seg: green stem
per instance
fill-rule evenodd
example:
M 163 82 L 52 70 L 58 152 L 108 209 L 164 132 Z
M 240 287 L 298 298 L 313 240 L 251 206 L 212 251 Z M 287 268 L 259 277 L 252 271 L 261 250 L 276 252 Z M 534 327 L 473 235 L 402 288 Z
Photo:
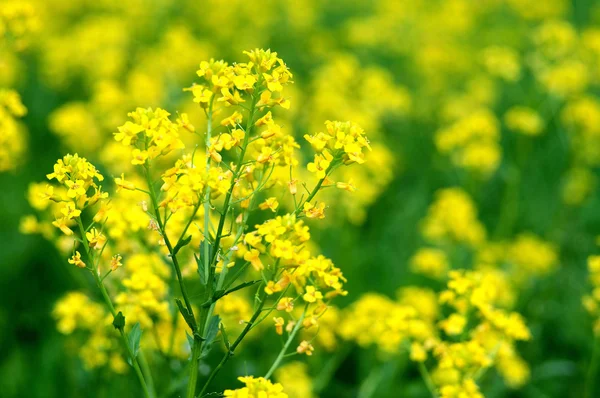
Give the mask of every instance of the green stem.
M 129 346 L 127 334 L 121 327 L 119 330 L 121 338 L 131 360 L 132 365 L 139 380 L 145 395 L 147 398 L 151 398 L 155 397 L 154 388 L 152 384 L 152 379 L 148 377 L 148 385 L 146 382 L 139 365 L 138 360 L 132 351 L 130 346 Z M 117 313 L 108 293 L 104 285 L 102 280 L 98 274 L 98 269 L 96 268 L 91 270 L 93 276 L 107 306 L 113 317 L 117 317 Z M 85 230 L 82 223 L 81 218 L 77 218 L 77 221 L 82 238 L 84 250 L 91 264 L 94 263 L 92 254 L 90 252 L 89 247 L 89 243 L 85 234 Z
M 215 265 L 219 250 L 226 218 L 229 212 L 231 199 L 235 185 L 241 174 L 243 161 L 248 145 L 252 129 L 256 108 L 258 94 L 252 95 L 252 101 L 246 126 L 244 140 L 242 145 L 241 152 L 237 160 L 235 169 L 232 175 L 229 188 L 225 198 L 218 226 L 214 237 L 214 241 L 211 254 L 209 260 L 208 245 L 205 245 L 205 267 L 207 267 L 207 287 L 204 302 L 210 300 L 213 294 L 213 282 L 215 270 Z M 209 320 L 214 310 L 215 302 L 209 306 L 201 308 L 199 321 L 198 323 L 200 336 L 202 336 Z M 208 218 L 208 212 L 205 215 L 205 239 L 209 238 L 207 222 Z M 207 157 L 207 168 L 210 168 L 209 159 Z M 211 207 L 206 207 L 205 211 L 209 211 Z M 188 398 L 194 397 L 188 394 Z
M 199 359 L 201 352 L 202 346 L 202 342 L 198 336 L 194 336 L 194 340 L 190 362 L 190 374 L 188 384 L 187 394 L 186 397 L 191 398 L 195 398 L 195 391 L 197 383 L 198 373 Z
M 286 353 L 299 330 L 303 327 L 302 322 L 304 319 L 308 306 L 307 304 L 302 314 L 296 323 L 289 335 L 288 338 L 279 354 L 275 360 L 273 364 L 264 377 L 265 379 L 269 379 L 273 373 L 278 367 L 283 359 Z
M 204 257 L 205 275 L 209 275 L 209 269 L 210 265 L 209 260 L 209 251 L 208 240 L 210 236 L 209 225 L 210 227 L 210 187 L 207 183 L 206 188 L 204 210 L 204 231 L 203 231 L 205 243 L 204 247 L 205 247 Z M 206 145 L 206 161 L 206 172 L 208 176 L 210 169 L 210 157 L 209 150 L 211 137 L 212 123 L 212 115 L 214 96 L 211 100 L 207 114 L 207 129 L 205 145 Z
M 148 163 L 144 164 L 152 204 L 160 230 L 171 257 L 172 263 L 176 273 L 182 295 L 187 309 L 192 319 L 191 328 L 194 336 L 194 340 L 192 348 L 192 355 L 190 361 L 189 380 L 187 398 L 195 398 L 195 390 L 198 373 L 199 359 L 202 346 L 202 341 L 199 337 L 203 334 L 204 328 L 204 322 L 197 323 L 182 275 L 180 266 L 175 252 L 166 232 L 165 225 L 161 219 L 157 200 L 150 174 Z
M 339 151 L 333 159 L 328 167 L 325 172 L 325 177 L 319 180 L 317 184 L 310 193 L 306 200 L 305 200 L 298 206 L 294 212 L 294 215 L 298 216 L 303 210 L 304 203 L 308 203 L 314 198 L 321 188 L 323 183 L 335 168 L 339 166 Z
M 166 245 L 170 254 L 171 260 L 176 273 L 181 292 L 186 306 L 186 308 L 193 319 L 194 323 L 192 326 L 192 332 L 197 332 L 193 326 L 197 326 L 195 317 L 189 296 L 186 288 L 176 254 L 166 232 L 163 221 L 161 220 L 158 203 L 150 174 L 148 163 L 145 163 L 144 167 L 146 176 L 147 183 L 149 187 L 151 201 L 157 222 Z
M 418 366 L 419 370 L 420 373 L 425 383 L 433 398 L 438 398 L 437 390 L 434 383 L 433 382 L 428 371 L 423 362 L 419 362 Z
M 584 398 L 590 398 L 594 397 L 594 395 L 596 376 L 598 372 L 598 365 L 600 345 L 600 337 L 594 335 L 594 342 L 592 352 L 592 356 L 591 360 L 586 377 L 585 384 L 585 389 Z
M 224 226 L 226 217 L 228 213 L 233 190 L 237 180 L 241 174 L 243 161 L 247 148 L 252 129 L 254 116 L 255 115 L 257 99 L 258 98 L 255 94 L 252 98 L 252 104 L 249 111 L 248 119 L 246 124 L 244 140 L 238 160 L 236 164 L 235 170 L 232 176 L 230 187 L 226 195 L 221 215 L 215 237 L 215 241 L 213 247 L 213 252 L 211 258 L 210 265 L 212 265 L 217 257 L 222 233 Z M 209 270 L 212 271 L 212 266 Z
M 294 215 L 298 215 L 303 211 L 303 207 L 304 203 L 308 203 L 315 197 L 322 185 L 326 178 L 325 176 L 324 178 L 320 179 L 315 187 L 304 202 L 301 203 L 296 209 L 294 213 Z
M 261 289 L 260 303 L 257 309 L 254 313 L 249 321 L 247 322 L 245 327 L 233 344 L 231 344 L 227 353 L 223 357 L 218 365 L 211 373 L 205 383 L 200 393 L 200 397 L 203 396 L 212 380 L 216 377 L 217 374 L 227 362 L 234 354 L 235 350 L 251 329 L 262 311 L 264 306 L 266 294 L 260 285 L 259 289 Z
M 379 366 L 372 369 L 365 380 L 360 386 L 358 391 L 357 398 L 369 398 L 373 396 L 377 391 L 386 375 L 389 371 L 388 369 L 393 366 L 394 362 L 392 361 L 387 361 Z

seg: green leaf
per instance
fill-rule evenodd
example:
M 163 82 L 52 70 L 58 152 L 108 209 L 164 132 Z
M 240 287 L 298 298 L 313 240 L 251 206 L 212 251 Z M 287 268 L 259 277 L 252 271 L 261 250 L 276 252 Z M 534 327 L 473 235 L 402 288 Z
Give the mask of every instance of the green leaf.
M 220 329 L 224 344 L 228 351 L 230 351 L 230 347 L 231 347 L 228 336 L 227 334 L 223 323 L 220 323 Z
M 197 264 L 198 273 L 200 277 L 201 284 L 206 287 L 207 283 L 208 275 L 207 275 L 205 267 L 201 260 L 201 258 L 195 253 L 194 252 L 194 256 L 196 260 Z
M 176 255 L 179 251 L 182 248 L 189 244 L 192 238 L 192 237 L 190 234 L 188 237 L 180 240 L 173 249 L 173 255 Z
M 175 301 L 178 307 L 178 308 L 191 330 L 195 332 L 196 328 L 195 320 L 194 317 L 187 309 L 183 304 L 180 299 L 176 298 Z
M 202 352 L 200 357 L 202 358 L 208 355 L 212 347 L 212 343 L 213 343 L 219 330 L 220 321 L 220 317 L 218 315 L 214 315 L 210 320 L 206 330 L 205 341 L 202 347 Z
M 115 329 L 123 331 L 124 330 L 125 322 L 125 318 L 120 310 L 116 316 L 115 316 L 113 321 L 112 324 L 115 328 Z
M 211 243 L 205 238 L 201 243 L 199 247 L 199 255 L 194 254 L 195 259 L 198 267 L 198 273 L 200 277 L 201 284 L 204 286 L 208 286 L 209 271 L 206 263 L 211 261 L 213 254 L 213 247 Z M 213 284 L 213 289 L 216 282 L 216 278 L 209 282 Z
M 236 286 L 227 290 L 216 290 L 213 295 L 211 299 L 201 304 L 202 307 L 207 307 L 221 298 L 227 295 L 236 291 L 253 285 L 257 283 L 261 282 L 261 280 L 255 280 L 253 281 L 243 282 Z
M 128 335 L 128 344 L 135 359 L 137 357 L 140 347 L 140 340 L 142 335 L 142 331 L 139 322 L 134 324 L 134 325 Z
M 223 292 L 221 297 L 227 295 L 236 291 L 253 285 L 258 283 L 262 281 L 263 280 L 256 280 L 252 281 L 249 281 L 241 283 L 238 285 Z
M 194 340 L 193 336 L 191 335 L 186 331 L 185 333 L 186 333 L 187 340 L 190 348 L 190 352 L 191 352 L 193 348 Z

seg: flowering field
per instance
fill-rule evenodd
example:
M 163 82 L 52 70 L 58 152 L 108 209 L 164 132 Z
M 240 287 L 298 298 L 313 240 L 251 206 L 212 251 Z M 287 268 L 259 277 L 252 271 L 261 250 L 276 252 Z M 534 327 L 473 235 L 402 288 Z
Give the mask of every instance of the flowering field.
M 591 0 L 375 0 L 351 1 L 229 0 L 0 0 L 0 299 L 0 397 L 136 397 L 153 398 L 236 397 L 240 398 L 393 397 L 473 398 L 488 397 L 600 397 L 600 4 Z

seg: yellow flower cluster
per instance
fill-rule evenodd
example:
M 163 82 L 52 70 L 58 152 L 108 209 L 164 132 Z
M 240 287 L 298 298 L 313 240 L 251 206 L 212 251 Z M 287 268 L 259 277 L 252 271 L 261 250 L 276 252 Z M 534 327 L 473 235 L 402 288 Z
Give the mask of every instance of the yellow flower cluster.
M 309 229 L 302 220 L 297 220 L 293 213 L 271 219 L 260 225 L 256 225 L 256 230 L 245 235 L 244 242 L 249 246 L 249 250 L 244 254 L 244 259 L 250 262 L 256 271 L 261 271 L 264 267 L 260 254 L 267 254 L 271 257 L 272 261 L 277 263 L 283 270 L 276 281 L 270 280 L 264 290 L 269 294 L 283 291 L 290 283 L 294 286 L 298 292 L 306 291 L 303 297 L 305 302 L 313 303 L 325 298 L 329 299 L 339 295 L 344 295 L 348 292 L 343 290 L 343 284 L 346 280 L 339 269 L 334 266 L 332 261 L 321 255 L 311 256 L 309 251 L 304 246 L 310 238 Z
M 435 330 L 433 319 L 423 317 L 414 306 L 396 302 L 382 295 L 374 293 L 369 293 L 362 296 L 347 309 L 339 328 L 338 333 L 343 339 L 355 341 L 363 348 L 375 344 L 383 353 L 395 353 L 399 351 L 402 343 L 409 340 L 424 341 L 434 336 Z M 420 296 L 420 298 L 427 299 L 426 295 Z M 437 307 L 434 297 L 433 305 Z
M 273 384 L 272 382 L 262 377 L 256 378 L 252 376 L 238 377 L 238 380 L 245 384 L 245 387 L 234 390 L 226 390 L 222 393 L 225 397 L 240 398 L 287 398 L 288 396 L 283 390 L 283 386 L 278 383 Z
M 530 333 L 519 313 L 505 311 L 497 306 L 504 301 L 504 291 L 498 288 L 497 279 L 485 273 L 460 270 L 450 271 L 447 289 L 436 295 L 433 291 L 413 287 L 400 289 L 396 301 L 374 293 L 365 294 L 344 313 L 338 332 L 343 339 L 355 341 L 363 347 L 374 345 L 388 355 L 409 351 L 410 359 L 423 366 L 431 362 L 431 377 L 427 371 L 425 376 L 431 378 L 439 395 L 444 397 L 481 396 L 476 382 L 486 369 L 494 366 L 509 385 L 516 388 L 524 384 L 529 376 L 528 368 L 515 349 L 515 341 L 530 340 Z M 442 317 L 440 305 L 453 309 L 449 315 Z
M 476 246 L 485 240 L 486 234 L 484 227 L 477 218 L 477 210 L 474 203 L 467 193 L 459 188 L 448 188 L 440 190 L 436 194 L 435 201 L 430 205 L 427 216 L 423 219 L 421 229 L 423 236 L 428 240 L 434 242 L 451 242 L 473 246 Z
M 292 73 L 274 51 L 257 49 L 245 53 L 250 61 L 230 65 L 223 61 L 202 61 L 197 74 L 203 81 L 189 88 L 207 119 L 205 134 L 191 124 L 189 115 L 181 112 L 175 122 L 163 108 L 137 108 L 115 134 L 111 156 L 101 156 L 120 177 L 113 178 L 117 190 L 110 201 L 100 185 L 104 178 L 92 164 L 75 153 L 58 160 L 48 178 L 59 185 L 31 185 L 30 204 L 41 213 L 54 213 L 54 224 L 70 239 L 70 265 L 90 270 L 109 311 L 101 315 L 118 330 L 128 349 L 125 356 L 131 361 L 144 390 L 148 391 L 148 379 L 141 374 L 132 339 L 163 356 L 183 359 L 192 354 L 191 378 L 197 374 L 198 359 L 209 348 L 219 328 L 225 343 L 226 335 L 237 334 L 237 339 L 226 343 L 227 359 L 240 342 L 274 310 L 281 316 L 273 317 L 277 334 L 287 333 L 287 342 L 265 379 L 244 378 L 245 388 L 224 393 L 233 396 L 284 396 L 278 385 L 267 381 L 280 364 L 285 352 L 302 329 L 303 338 L 294 350 L 299 354 L 313 355 L 320 319 L 325 318 L 331 298 L 348 293 L 344 290 L 345 277 L 329 258 L 313 253 L 306 219 L 324 219 L 326 204 L 315 200 L 321 190 L 332 183 L 327 178 L 334 168 L 365 163 L 363 148 L 371 149 L 363 129 L 353 122 L 326 121 L 326 132 L 307 137 L 319 155 L 331 162 L 319 165 L 325 172 L 311 189 L 300 178 L 306 175 L 294 152 L 299 146 L 273 117 L 276 108 L 288 109 L 290 104 L 282 89 L 291 83 Z M 118 345 L 114 335 L 93 335 L 79 352 L 98 367 L 103 365 Z M 21 222 L 24 232 L 40 232 L 59 243 L 61 239 L 47 232 L 48 220 L 31 216 Z M 86 328 L 86 320 L 76 313 L 61 313 L 59 324 Z M 192 277 L 194 268 L 200 277 L 201 295 L 189 296 L 184 279 Z M 206 151 L 186 150 L 186 136 L 203 136 Z M 251 228 L 247 225 L 252 213 L 258 210 L 269 210 L 275 214 Z M 253 306 L 239 290 L 258 284 Z M 173 304 L 173 280 L 177 281 L 182 299 Z M 341 190 L 354 191 L 353 183 L 339 183 Z M 56 115 L 56 126 L 69 125 Z M 83 224 L 87 212 L 92 216 L 88 226 Z M 324 337 L 330 348 L 336 339 Z M 259 279 L 248 280 L 246 274 L 255 274 Z M 300 183 L 308 193 L 298 192 Z M 76 235 L 72 228 L 75 223 L 79 230 Z M 118 276 L 107 279 L 110 274 L 118 272 Z M 95 348 L 102 357 L 92 355 Z M 197 388 L 193 380 L 188 389 Z M 271 309 L 262 309 L 270 301 Z M 187 342 L 185 328 L 191 337 Z
M 449 262 L 445 251 L 435 248 L 420 248 L 413 256 L 410 261 L 411 269 L 414 273 L 422 274 L 437 279 L 441 279 L 446 276 L 449 268 Z
M 60 191 L 56 192 L 52 185 L 48 185 L 45 194 L 47 200 L 61 202 L 60 214 L 56 214 L 56 220 L 52 223 L 66 235 L 74 234 L 70 227 L 86 207 L 96 204 L 99 200 L 108 198 L 108 193 L 102 191 L 102 186 L 97 184 L 105 179 L 93 165 L 84 158 L 80 157 L 76 154 L 72 155 L 69 154 L 58 160 L 54 167 L 53 173 L 48 174 L 47 178 L 51 180 L 55 179 L 65 190 L 62 191 L 64 195 L 59 196 Z
M 160 108 L 152 109 L 137 108 L 135 112 L 131 112 L 127 115 L 133 120 L 127 122 L 118 128 L 118 132 L 114 136 L 115 140 L 128 147 L 132 147 L 131 154 L 131 163 L 134 165 L 145 165 L 147 160 L 151 160 L 163 155 L 166 155 L 176 149 L 181 149 L 185 146 L 179 138 L 179 124 L 171 122 L 169 118 L 170 114 L 166 111 Z
M 312 380 L 308 373 L 308 365 L 305 363 L 297 361 L 293 361 L 281 366 L 275 373 L 275 379 L 281 383 L 285 388 L 289 397 L 290 398 L 314 398 Z
M 501 159 L 500 134 L 497 120 L 493 113 L 486 109 L 481 109 L 464 116 L 438 131 L 435 137 L 436 146 L 441 153 L 449 155 L 456 166 L 486 177 L 494 172 L 499 166 Z
M 505 123 L 508 128 L 520 134 L 531 136 L 536 136 L 542 134 L 545 126 L 542 118 L 536 111 L 530 108 L 521 106 L 514 106 L 509 109 L 504 116 Z
M 594 94 L 600 80 L 600 34 L 597 27 L 571 24 L 568 0 L 405 2 L 386 0 L 349 6 L 349 19 L 313 30 L 314 22 L 329 17 L 330 7 L 311 0 L 301 8 L 267 0 L 258 19 L 248 2 L 234 0 L 224 9 L 214 0 L 201 7 L 187 0 L 177 5 L 179 15 L 157 32 L 149 21 L 157 21 L 161 7 L 125 7 L 112 0 L 93 7 L 83 1 L 5 1 L 0 7 L 0 36 L 22 47 L 36 27 L 34 12 L 54 16 L 44 20 L 43 34 L 35 45 L 44 82 L 63 96 L 79 82 L 85 85 L 77 100 L 58 106 L 48 121 L 65 146 L 87 156 L 97 150 L 105 176 L 116 175 L 117 194 L 109 202 L 100 196 L 100 178 L 66 180 L 58 186 L 32 185 L 28 196 L 33 208 L 53 217 L 24 217 L 20 228 L 52 238 L 63 253 L 71 253 L 71 265 L 119 272 L 118 278 L 106 279 L 108 291 L 128 320 L 159 331 L 156 343 L 144 332 L 143 349 L 167 352 L 173 334 L 178 358 L 189 357 L 185 323 L 170 299 L 184 289 L 169 286 L 172 276 L 163 266 L 178 258 L 186 286 L 206 276 L 203 270 L 214 269 L 216 276 L 200 290 L 194 288 L 191 309 L 197 314 L 196 327 L 218 314 L 227 333 L 237 335 L 256 322 L 252 311 L 265 302 L 276 310 L 275 331 L 293 338 L 297 324 L 308 330 L 296 351 L 308 355 L 339 322 L 351 330 L 353 317 L 374 335 L 365 345 L 375 344 L 388 353 L 397 350 L 398 341 L 409 339 L 413 359 L 431 363 L 438 394 L 444 397 L 482 396 L 477 386 L 482 369 L 494 366 L 511 386 L 523 385 L 528 376 L 528 365 L 518 356 L 512 340 L 526 334 L 510 311 L 520 287 L 558 268 L 558 247 L 528 232 L 491 241 L 477 214 L 475 202 L 459 187 L 440 190 L 420 228 L 427 245 L 417 250 L 410 260 L 411 271 L 440 280 L 450 279 L 449 291 L 442 293 L 453 312 L 442 319 L 433 292 L 417 291 L 395 300 L 369 297 L 352 307 L 371 312 L 373 318 L 353 310 L 343 322 L 328 304 L 332 296 L 345 294 L 343 274 L 329 259 L 314 254 L 308 226 L 314 219 L 364 221 L 367 208 L 401 169 L 401 151 L 368 142 L 359 127 L 349 122 L 326 122 L 325 132 L 305 135 L 306 131 L 323 131 L 321 120 L 355 120 L 374 138 L 385 131 L 392 142 L 405 121 L 426 127 L 423 133 L 454 166 L 484 178 L 504 179 L 510 156 L 502 160 L 501 141 L 507 151 L 514 140 L 501 127 L 533 139 L 552 127 L 565 127 L 572 152 L 562 191 L 565 204 L 582 205 L 593 193 L 597 178 L 594 168 L 600 163 L 600 104 Z M 292 73 L 274 51 L 248 51 L 246 63 L 202 62 L 198 71 L 200 82 L 189 88 L 193 99 L 176 93 L 200 59 L 208 59 L 216 47 L 232 54 L 251 43 L 264 43 L 281 34 L 306 38 L 294 58 L 308 67 L 296 77 L 307 89 L 291 88 Z M 14 168 L 24 149 L 21 132 L 0 137 L 0 170 Z M 2 83 L 12 88 L 21 71 L 13 54 L 2 52 Z M 258 284 L 253 306 L 249 295 L 228 293 L 235 286 L 230 279 L 242 275 L 245 282 Z M 71 228 L 96 200 L 101 208 L 90 215 L 94 222 L 76 238 Z M 0 117 L 1 131 L 20 131 L 17 115 L 10 111 Z M 304 135 L 315 151 L 305 168 L 296 138 Z M 486 22 L 500 12 L 510 30 L 507 35 Z M 428 339 L 417 340 L 415 330 L 406 326 L 421 322 L 429 327 Z M 109 142 L 107 136 L 138 103 L 153 108 L 137 108 Z M 364 168 L 340 168 L 334 182 L 330 172 L 344 163 L 361 163 L 367 160 Z M 318 202 L 305 182 L 321 179 Z M 106 352 L 111 345 L 99 338 L 91 339 L 98 352 Z M 515 88 L 525 88 L 530 95 L 513 102 Z M 70 236 L 56 236 L 50 221 Z M 453 268 L 468 268 L 471 260 L 473 271 L 448 272 Z M 350 340 L 368 339 L 346 330 Z M 387 66 L 377 65 L 383 48 Z M 85 324 L 75 309 L 72 322 Z M 164 109 L 185 111 L 172 117 Z M 170 8 L 173 0 L 163 0 L 159 5 Z M 90 17 L 74 19 L 83 9 Z M 193 338 L 207 336 L 192 329 Z
M 530 233 L 519 234 L 514 241 L 508 246 L 506 255 L 509 262 L 513 265 L 514 269 L 513 273 L 516 278 L 521 278 L 532 277 L 548 274 L 558 265 L 558 255 L 555 246 Z
M 31 35 L 38 31 L 40 22 L 38 13 L 35 6 L 30 2 L 24 1 L 6 0 L 0 6 L 0 44 L 8 43 L 17 50 L 21 50 L 27 47 L 30 43 Z
M 22 161 L 26 146 L 24 133 L 25 127 L 17 120 L 26 114 L 27 110 L 21 102 L 20 96 L 13 90 L 0 89 L 0 130 L 3 134 L 0 134 L 0 172 L 15 169 Z
M 320 132 L 311 136 L 306 134 L 304 137 L 311 145 L 317 153 L 315 156 L 314 161 L 308 164 L 308 171 L 315 174 L 320 179 L 324 179 L 327 175 L 331 168 L 335 167 L 337 161 L 341 161 L 345 164 L 350 164 L 354 162 L 361 164 L 364 163 L 364 157 L 363 148 L 371 149 L 362 129 L 354 123 L 350 122 L 336 122 L 326 121 L 326 132 Z
M 438 323 L 440 329 L 450 339 L 433 345 L 431 352 L 437 363 L 432 373 L 433 379 L 439 387 L 441 395 L 454 396 L 456 391 L 465 391 L 477 392 L 475 381 L 488 368 L 494 366 L 511 387 L 520 387 L 528 378 L 528 370 L 526 365 L 516 352 L 515 341 L 531 339 L 531 335 L 522 318 L 519 314 L 501 309 L 496 306 L 503 301 L 503 291 L 499 289 L 495 278 L 483 273 L 466 271 L 449 272 L 448 289 L 439 294 L 440 303 L 450 306 L 455 311 Z M 452 338 L 459 338 L 460 342 L 453 342 Z
M 79 355 L 86 369 L 94 369 L 106 366 L 114 372 L 123 374 L 128 368 L 118 351 L 119 343 L 110 332 L 111 325 L 109 315 L 100 304 L 96 303 L 85 294 L 80 292 L 69 292 L 56 303 L 52 313 L 57 323 L 58 330 L 65 335 L 72 335 L 76 332 L 85 333 L 87 337 L 86 343 L 79 350 Z

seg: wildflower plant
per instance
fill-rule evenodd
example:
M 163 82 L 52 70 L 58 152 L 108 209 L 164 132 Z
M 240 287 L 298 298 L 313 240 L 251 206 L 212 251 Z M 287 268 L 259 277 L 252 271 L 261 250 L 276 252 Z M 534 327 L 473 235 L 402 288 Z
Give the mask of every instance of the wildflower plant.
M 600 263 L 590 248 L 599 220 L 596 214 L 600 157 L 600 36 L 598 3 L 561 0 L 452 1 L 362 1 L 337 4 L 308 0 L 301 5 L 265 0 L 259 11 L 248 1 L 159 0 L 144 8 L 116 0 L 4 0 L 0 2 L 0 175 L 5 179 L 2 217 L 13 221 L 26 176 L 49 173 L 49 180 L 30 184 L 25 196 L 35 212 L 21 218 L 20 231 L 52 240 L 74 287 L 66 293 L 58 282 L 39 294 L 53 301 L 52 315 L 68 356 L 46 360 L 71 378 L 73 355 L 86 372 L 73 372 L 100 395 L 130 392 L 152 396 L 313 397 L 323 395 L 367 397 L 385 395 L 452 397 L 570 395 L 594 396 L 600 360 Z M 66 393 L 53 372 L 36 372 L 34 361 L 22 361 L 16 371 L 12 365 L 23 351 L 9 339 L 0 374 L 36 374 L 35 390 L 44 396 Z M 284 46 L 295 66 L 293 71 L 272 51 L 252 50 L 233 63 L 210 58 L 212 54 L 239 54 L 257 44 Z M 4 239 L 10 272 L 20 273 L 29 284 L 31 273 L 11 260 L 12 241 Z M 63 153 L 53 170 L 37 166 L 57 147 Z M 7 319 L 22 320 L 21 308 L 8 300 Z M 588 258 L 589 283 L 584 283 L 584 258 Z M 44 256 L 45 269 L 58 265 Z M 51 349 L 55 338 L 39 342 Z M 591 327 L 571 327 L 591 320 Z
M 325 218 L 328 207 L 317 195 L 327 187 L 347 188 L 347 184 L 334 181 L 334 170 L 363 162 L 371 146 L 362 128 L 351 122 L 326 121 L 324 131 L 304 137 L 315 153 L 306 167 L 308 174 L 300 169 L 299 145 L 273 115 L 291 107 L 284 88 L 292 83 L 293 76 L 284 61 L 269 50 L 246 51 L 247 62 L 234 64 L 213 60 L 201 62 L 197 73 L 199 80 L 186 90 L 206 118 L 205 129 L 192 125 L 186 112 L 173 116 L 162 108 L 137 108 L 113 135 L 124 150 L 119 154 L 126 164 L 113 182 L 117 192 L 112 196 L 102 188 L 106 178 L 86 159 L 74 153 L 58 160 L 48 178 L 53 183 L 38 189 L 39 209 L 55 213 L 51 224 L 72 240 L 69 266 L 89 270 L 109 312 L 94 304 L 95 313 L 77 315 L 67 310 L 91 305 L 90 299 L 76 292 L 59 302 L 54 313 L 65 335 L 80 327 L 92 331 L 92 335 L 110 342 L 110 333 L 93 332 L 90 321 L 109 317 L 126 350 L 123 358 L 132 365 L 146 397 L 156 396 L 151 365 L 156 363 L 158 354 L 183 358 L 189 355 L 186 396 L 191 398 L 208 393 L 211 381 L 232 357 L 246 336 L 261 323 L 274 321 L 274 332 L 285 337 L 285 343 L 263 378 L 240 377 L 246 388 L 225 391 L 225 396 L 286 396 L 279 385 L 268 380 L 291 352 L 311 356 L 315 348 L 309 340 L 296 341 L 299 331 L 317 327 L 332 298 L 346 294 L 343 274 L 330 259 L 311 251 L 309 221 Z M 254 302 L 241 328 L 227 328 L 218 312 L 226 308 L 219 304 L 250 288 L 254 293 Z M 199 364 L 214 344 L 223 344 L 224 355 L 198 389 Z M 195 135 L 196 143 L 192 149 L 185 146 L 183 135 Z M 114 359 L 111 367 L 123 370 L 122 362 Z M 169 288 L 169 275 L 176 281 L 177 289 Z M 300 175 L 313 176 L 309 181 L 300 181 Z M 153 342 L 141 338 L 153 334 Z M 114 352 L 104 349 L 108 359 Z M 250 221 L 263 219 L 252 226 Z

